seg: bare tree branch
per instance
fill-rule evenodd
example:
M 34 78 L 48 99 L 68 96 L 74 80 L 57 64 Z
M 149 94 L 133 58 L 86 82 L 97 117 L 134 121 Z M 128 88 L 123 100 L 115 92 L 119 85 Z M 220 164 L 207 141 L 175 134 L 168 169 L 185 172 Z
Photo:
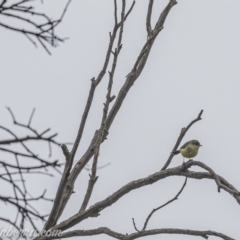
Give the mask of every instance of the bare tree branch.
M 51 54 L 46 45 L 47 44 L 51 45 L 52 47 L 56 47 L 59 42 L 64 42 L 65 39 L 59 37 L 55 34 L 55 30 L 57 26 L 61 23 L 71 1 L 72 0 L 68 0 L 68 1 L 59 19 L 53 20 L 45 14 L 39 12 L 34 9 L 33 5 L 25 5 L 33 2 L 30 0 L 26 0 L 22 1 L 20 0 L 16 3 L 12 3 L 8 4 L 9 2 L 3 0 L 0 6 L 0 15 L 9 18 L 16 19 L 20 24 L 25 23 L 25 27 L 14 26 L 4 22 L 0 22 L 0 26 L 13 31 L 21 33 L 28 38 L 29 41 L 34 44 L 35 48 L 37 46 L 36 42 L 30 38 L 32 37 L 36 38 L 45 50 L 50 54 Z M 42 23 L 38 23 L 39 18 Z M 34 19 L 37 15 L 38 19 Z
M 8 219 L 1 217 L 0 216 L 0 220 L 8 223 L 19 231 L 20 231 L 20 229 L 15 222 L 12 221 Z
M 182 129 L 179 136 L 173 149 L 167 161 L 164 165 L 161 170 L 163 170 L 167 169 L 167 168 L 171 162 L 173 157 L 174 157 L 173 151 L 174 152 L 178 148 L 183 138 L 192 125 L 198 121 L 202 120 L 201 119 L 202 113 L 203 115 L 203 110 L 201 110 L 197 117 L 197 118 L 190 122 L 186 128 L 182 128 Z
M 126 96 L 130 89 L 141 73 L 144 67 L 146 62 L 152 46 L 158 34 L 163 28 L 163 24 L 169 13 L 171 9 L 176 3 L 177 2 L 171 0 L 158 18 L 161 19 L 162 25 L 158 24 L 155 27 L 153 32 L 150 37 L 144 45 L 136 61 L 132 70 L 128 75 L 126 80 L 120 91 L 114 104 L 108 116 L 107 123 L 107 129 L 110 129 L 111 125 L 119 110 Z
M 208 171 L 211 175 L 215 181 L 217 185 L 218 192 L 220 192 L 220 189 L 224 189 L 227 193 L 228 192 L 233 195 L 237 195 L 236 196 L 239 200 L 240 192 L 235 188 L 232 187 L 234 186 L 229 186 L 221 183 L 221 182 L 218 175 L 209 167 L 204 164 L 204 163 L 198 161 L 194 161 L 190 160 L 188 164 L 192 164 L 188 166 L 198 166 Z M 183 167 L 184 169 L 184 166 Z
M 206 165 L 196 161 L 188 161 L 184 167 L 182 166 L 171 168 L 157 172 L 145 178 L 139 179 L 131 182 L 127 184 L 111 195 L 105 199 L 101 201 L 96 203 L 83 212 L 78 213 L 66 220 L 53 227 L 52 229 L 65 230 L 86 219 L 90 217 L 95 216 L 101 212 L 105 208 L 110 206 L 116 202 L 122 197 L 127 194 L 131 191 L 139 188 L 144 186 L 152 184 L 162 179 L 172 176 L 184 176 L 189 178 L 200 179 L 215 179 L 215 176 L 210 173 L 200 172 L 187 171 L 186 169 L 190 168 L 192 166 L 196 166 L 203 167 L 205 170 Z M 232 192 L 236 193 L 239 191 L 235 187 L 228 182 L 221 176 L 217 175 L 222 185 L 225 186 L 223 189 L 236 199 L 236 200 L 240 206 L 240 195 L 232 195 Z
M 105 60 L 103 67 L 95 81 L 93 78 L 92 83 L 88 99 L 80 125 L 77 137 L 75 141 L 73 149 L 70 155 L 69 163 L 67 164 L 70 166 L 64 168 L 66 169 L 59 186 L 53 207 L 48 220 L 46 223 L 44 228 L 47 229 L 55 225 L 58 219 L 61 215 L 73 191 L 73 185 L 71 182 L 76 180 L 77 175 L 71 174 L 67 182 L 66 179 L 70 172 L 70 171 L 75 154 L 79 145 L 82 134 L 85 126 L 85 122 L 87 118 L 88 113 L 90 109 L 95 90 L 105 74 L 110 59 L 110 55 L 112 52 L 113 44 L 115 40 L 117 33 L 120 27 L 119 39 L 115 51 L 111 74 L 110 75 L 108 90 L 107 101 L 105 104 L 105 108 L 104 112 L 106 113 L 105 119 L 107 117 L 108 107 L 110 103 L 113 99 L 110 95 L 111 95 L 111 87 L 114 73 L 116 66 L 117 59 L 121 48 L 122 35 L 123 29 L 123 24 L 127 17 L 124 13 L 125 13 L 125 1 L 124 4 L 124 11 L 122 11 L 122 15 L 120 23 L 116 21 L 113 30 L 111 35 L 110 33 L 110 40 Z M 90 154 L 88 160 L 94 155 L 94 149 L 99 149 L 101 143 L 105 137 L 106 125 L 106 121 L 104 118 L 104 128 L 103 125 L 103 120 L 100 128 L 101 130 L 96 132 L 89 149 Z M 90 180 L 88 189 L 83 202 L 81 209 L 85 208 L 90 198 L 92 189 L 97 179 L 92 175 L 93 180 Z M 117 7 L 116 2 L 114 2 L 114 11 L 115 21 L 117 19 L 116 15 Z M 79 165 L 85 167 L 87 163 L 87 161 L 82 164 L 77 163 L 74 168 Z M 135 2 L 133 2 L 127 14 L 129 14 L 133 8 Z M 97 159 L 95 156 L 94 164 L 94 168 L 96 168 Z M 71 176 L 74 176 L 74 180 L 70 180 Z M 104 136 L 101 136 L 103 132 Z M 63 194 L 64 190 L 66 192 Z M 92 171 L 95 172 L 95 170 Z
M 62 212 L 63 211 L 59 211 L 59 208 L 61 205 L 63 191 L 65 188 L 67 183 L 67 179 L 70 173 L 71 169 L 74 159 L 75 154 L 79 145 L 84 129 L 85 125 L 88 115 L 92 102 L 96 86 L 96 82 L 94 78 L 92 79 L 91 80 L 91 85 L 87 101 L 82 118 L 79 129 L 73 148 L 71 152 L 69 152 L 66 145 L 61 145 L 62 149 L 65 156 L 66 162 L 62 176 L 59 185 L 57 193 L 55 199 L 54 204 L 47 222 L 46 222 L 45 226 L 47 229 L 49 224 L 53 224 L 53 218 L 55 219 L 55 223 L 60 216 Z M 71 189 L 71 193 L 73 193 L 73 189 Z
M 116 239 L 125 240 L 131 240 L 139 238 L 146 236 L 156 235 L 163 234 L 171 234 L 182 235 L 195 236 L 199 236 L 207 240 L 209 236 L 215 236 L 225 240 L 234 240 L 234 239 L 224 234 L 218 232 L 212 231 L 202 231 L 185 229 L 169 228 L 155 229 L 142 231 L 135 233 L 129 234 L 123 234 L 113 231 L 108 228 L 104 227 L 100 227 L 100 228 L 88 230 L 75 230 L 67 232 L 62 233 L 60 236 L 52 236 L 48 237 L 46 236 L 40 237 L 37 239 L 42 240 L 58 239 L 61 238 L 61 239 L 80 236 L 93 236 L 97 235 L 104 234 Z
M 73 148 L 71 152 L 71 159 L 70 157 L 71 164 L 72 166 L 72 162 L 75 156 L 75 154 L 76 152 L 82 137 L 83 132 L 88 115 L 92 102 L 93 99 L 96 86 L 96 82 L 94 78 L 92 78 L 91 81 L 91 85 L 87 101 L 81 121 L 79 129 L 76 140 L 75 141 Z
M 166 7 L 160 15 L 157 23 L 150 37 L 145 44 L 137 59 L 136 63 L 134 65 L 133 69 L 128 76 L 122 88 L 119 93 L 117 98 L 113 106 L 110 111 L 106 120 L 106 130 L 108 131 L 128 92 L 133 84 L 140 74 L 144 67 L 153 44 L 155 39 L 160 31 L 163 29 L 163 25 L 167 16 L 171 9 L 177 2 L 174 0 L 170 0 Z M 96 132 L 86 152 L 81 159 L 80 159 L 71 172 L 67 182 L 63 191 L 61 203 L 60 205 L 54 204 L 54 206 L 47 223 L 44 229 L 48 229 L 55 225 L 57 220 L 60 216 L 68 201 L 70 197 L 73 190 L 73 186 L 75 181 L 77 177 L 88 162 L 94 154 L 93 150 L 97 146 L 98 140 L 98 132 Z M 110 41 L 109 47 L 103 69 L 96 80 L 98 84 L 102 78 L 105 72 L 106 67 L 112 47 L 113 41 Z M 115 33 L 111 35 L 111 38 L 116 36 L 116 27 L 115 25 L 113 33 Z M 120 25 L 118 23 L 117 29 Z M 126 14 L 124 18 L 126 20 Z
M 100 146 L 104 139 L 107 134 L 106 127 L 106 121 L 109 108 L 110 104 L 115 97 L 116 96 L 111 96 L 112 85 L 113 83 L 113 79 L 117 63 L 117 60 L 122 46 L 121 41 L 122 43 L 122 37 L 124 22 L 125 11 L 125 7 L 126 3 L 125 0 L 122 0 L 122 9 L 120 29 L 117 46 L 112 54 L 114 55 L 111 71 L 109 73 L 109 81 L 107 89 L 106 102 L 105 100 L 102 119 L 101 126 L 99 132 L 99 137 L 96 146 L 94 150 L 94 157 L 92 167 L 92 174 L 90 174 L 90 177 L 87 189 L 82 205 L 80 209 L 80 212 L 85 210 L 89 201 L 95 184 L 98 178 L 96 175 L 98 158 L 100 150 Z M 117 8 L 116 1 L 115 2 L 115 21 L 117 21 L 117 17 L 116 12 Z M 117 24 L 117 22 L 114 23 Z
M 149 36 L 151 35 L 152 28 L 151 25 L 151 20 L 152 12 L 153 4 L 154 0 L 149 0 L 148 10 L 147 14 L 146 25 L 146 29 Z
M 6 196 L 0 194 L 0 201 L 7 203 L 9 207 L 13 206 L 16 210 L 17 208 L 15 221 L 1 217 L 0 220 L 7 222 L 16 228 L 18 231 L 24 228 L 26 222 L 28 222 L 32 225 L 33 229 L 37 230 L 33 219 L 45 221 L 46 215 L 40 214 L 31 204 L 32 202 L 43 201 L 53 201 L 45 196 L 46 190 L 39 196 L 33 197 L 27 187 L 25 178 L 26 174 L 31 174 L 35 173 L 47 176 L 53 176 L 53 174 L 46 172 L 49 167 L 57 171 L 61 164 L 57 160 L 51 161 L 40 157 L 38 153 L 33 152 L 26 144 L 27 142 L 38 141 L 46 142 L 49 144 L 59 145 L 54 138 L 57 134 L 53 134 L 48 137 L 42 136 L 48 132 L 49 132 L 49 128 L 40 134 L 38 131 L 31 126 L 32 121 L 35 109 L 33 109 L 27 124 L 18 122 L 13 112 L 10 108 L 7 108 L 12 118 L 15 125 L 30 132 L 30 135 L 20 138 L 11 130 L 0 125 L 0 129 L 11 136 L 13 138 L 0 140 L 0 145 L 8 145 L 8 148 L 0 147 L 0 151 L 5 152 L 14 157 L 16 164 L 9 163 L 11 159 L 5 160 L 0 160 L 0 166 L 1 170 L 0 175 L 0 181 L 8 184 L 12 190 L 12 195 Z M 34 160 L 37 165 L 29 166 L 24 162 L 25 158 Z M 20 145 L 25 152 L 14 150 Z M 49 149 L 49 155 L 51 155 L 51 149 Z M 33 171 L 38 168 L 41 171 Z M 10 190 L 8 194 L 11 194 Z
M 186 177 L 182 187 L 175 197 L 170 200 L 164 204 L 152 210 L 151 212 L 146 219 L 146 220 L 142 229 L 142 231 L 146 230 L 147 225 L 150 219 L 155 212 L 171 203 L 176 200 L 177 200 L 180 194 L 181 194 L 185 187 L 187 182 L 187 177 Z
M 136 225 L 135 220 L 136 219 L 132 218 L 133 225 L 135 230 L 138 232 L 140 232 L 140 229 L 139 231 Z

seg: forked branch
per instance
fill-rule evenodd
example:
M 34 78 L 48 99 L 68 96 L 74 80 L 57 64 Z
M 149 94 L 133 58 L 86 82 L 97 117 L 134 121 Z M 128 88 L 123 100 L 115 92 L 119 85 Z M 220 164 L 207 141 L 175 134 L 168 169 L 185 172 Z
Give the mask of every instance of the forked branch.
M 10 1 L 3 0 L 0 6 L 0 17 L 1 15 L 3 20 L 0 22 L 0 26 L 6 29 L 23 34 L 36 48 L 37 46 L 37 40 L 41 46 L 46 50 L 48 54 L 51 54 L 48 48 L 47 49 L 47 44 L 55 48 L 60 42 L 64 42 L 65 39 L 60 37 L 55 34 L 55 30 L 57 26 L 61 23 L 71 1 L 72 0 L 68 0 L 68 1 L 59 19 L 53 21 L 49 16 L 34 9 L 34 5 L 32 5 L 32 0 L 23 0 L 25 1 L 19 0 L 14 3 L 9 3 Z M 20 24 L 18 27 L 18 24 L 14 25 L 8 23 L 7 18 L 15 19 Z M 4 18 L 6 19 L 4 22 Z
M 124 186 L 103 200 L 94 204 L 85 211 L 76 214 L 52 228 L 54 230 L 65 230 L 86 219 L 100 213 L 102 211 L 116 202 L 125 195 L 132 191 L 137 189 L 154 183 L 160 180 L 173 176 L 184 176 L 189 178 L 198 179 L 211 179 L 215 180 L 215 176 L 213 174 L 205 172 L 196 172 L 187 170 L 192 166 L 197 166 L 202 167 L 206 170 L 206 165 L 200 162 L 190 161 L 186 163 L 183 170 L 183 166 L 181 166 L 160 171 L 148 176 L 148 177 L 136 180 L 129 183 Z M 240 206 L 240 196 L 237 194 L 239 191 L 222 177 L 218 175 L 217 176 L 220 182 L 223 187 L 222 188 L 232 196 L 238 203 Z M 207 166 L 208 169 L 212 169 L 211 168 Z M 232 193 L 236 193 L 233 195 Z
M 164 204 L 152 210 L 151 212 L 146 219 L 143 227 L 141 231 L 147 230 L 146 229 L 147 225 L 150 219 L 155 212 L 166 206 L 174 201 L 178 199 L 179 195 L 181 194 L 185 187 L 187 182 L 187 177 L 186 177 L 184 182 L 183 185 L 180 190 L 175 197 L 170 200 Z
M 125 13 L 125 1 L 123 1 L 124 10 L 122 13 L 121 21 L 117 23 L 117 8 L 116 1 L 114 1 L 114 8 L 115 24 L 112 31 L 110 35 L 110 40 L 105 59 L 102 70 L 99 72 L 97 79 L 93 78 L 87 102 L 84 111 L 80 124 L 78 133 L 72 150 L 67 161 L 65 168 L 56 196 L 55 201 L 48 220 L 46 223 L 44 228 L 47 229 L 55 225 L 58 219 L 61 215 L 73 191 L 73 184 L 79 174 L 72 173 L 70 174 L 71 167 L 74 160 L 75 154 L 79 146 L 84 129 L 85 125 L 94 95 L 96 88 L 102 80 L 106 72 L 110 60 L 110 56 L 113 51 L 113 45 L 115 41 L 118 32 L 120 28 L 120 31 L 118 45 L 113 62 L 112 72 L 110 73 L 110 77 L 108 89 L 108 94 L 110 88 L 112 84 L 113 76 L 115 70 L 115 66 L 121 47 L 121 43 L 123 28 L 123 24 L 132 10 L 135 3 L 134 1 L 126 15 Z M 99 147 L 105 137 L 105 134 L 107 130 L 106 125 L 106 115 L 104 118 L 104 129 L 101 124 L 100 130 L 96 131 L 96 132 L 88 149 L 86 154 L 83 155 L 87 157 L 87 161 L 80 160 L 75 166 L 72 171 L 73 173 L 77 167 L 77 169 L 83 169 Z M 80 210 L 86 207 L 88 201 L 91 195 L 91 190 L 94 185 L 96 180 L 89 182 L 89 187 L 85 196 L 85 200 L 83 201 L 83 205 Z M 107 101 L 105 104 L 104 112 L 108 113 L 108 108 L 110 103 L 113 99 L 110 93 L 107 97 Z M 96 166 L 97 157 L 95 157 L 95 162 L 94 166 Z M 102 132 L 104 132 L 104 136 L 101 138 Z
M 12 130 L 4 126 L 0 126 L 0 130 L 11 136 L 7 139 L 0 139 L 0 146 L 3 145 L 8 147 L 0 147 L 0 152 L 4 152 L 9 155 L 8 159 L 0 159 L 0 183 L 8 185 L 9 189 L 7 196 L 3 192 L 0 196 L 0 201 L 6 203 L 8 208 L 16 208 L 16 214 L 15 221 L 9 218 L 0 217 L 0 222 L 2 221 L 7 223 L 14 227 L 17 231 L 23 230 L 23 229 L 28 221 L 34 230 L 38 231 L 34 220 L 46 221 L 46 216 L 33 207 L 34 202 L 43 201 L 53 201 L 45 196 L 46 190 L 43 193 L 36 197 L 32 196 L 31 192 L 27 186 L 26 175 L 33 174 L 38 174 L 52 177 L 54 174 L 47 172 L 49 169 L 53 169 L 59 172 L 58 168 L 62 165 L 57 160 L 51 161 L 51 160 L 42 158 L 39 154 L 33 151 L 28 145 L 29 142 L 38 141 L 44 142 L 51 146 L 53 144 L 58 146 L 60 144 L 56 142 L 55 138 L 57 134 L 52 134 L 49 136 L 45 136 L 50 130 L 49 128 L 41 133 L 36 129 L 31 126 L 32 120 L 34 115 L 35 109 L 33 109 L 27 124 L 18 122 L 11 108 L 7 108 L 12 118 L 14 125 L 27 131 L 27 132 L 25 137 L 20 137 Z M 26 165 L 26 159 L 31 159 L 33 163 L 30 165 Z M 50 146 L 49 150 L 49 157 L 51 156 L 52 150 Z M 18 151 L 16 149 L 19 145 L 23 149 Z M 40 171 L 35 171 L 37 169 Z

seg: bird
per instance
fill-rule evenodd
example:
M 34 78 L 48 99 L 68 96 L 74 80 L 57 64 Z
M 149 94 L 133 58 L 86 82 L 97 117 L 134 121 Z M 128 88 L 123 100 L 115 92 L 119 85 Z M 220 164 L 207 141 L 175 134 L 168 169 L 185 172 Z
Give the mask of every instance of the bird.
M 172 152 L 172 154 L 176 155 L 180 153 L 181 153 L 181 155 L 185 158 L 194 158 L 198 153 L 199 147 L 201 147 L 202 146 L 198 140 L 190 140 L 180 147 L 180 149 Z M 184 160 L 183 158 L 183 162 L 184 164 Z

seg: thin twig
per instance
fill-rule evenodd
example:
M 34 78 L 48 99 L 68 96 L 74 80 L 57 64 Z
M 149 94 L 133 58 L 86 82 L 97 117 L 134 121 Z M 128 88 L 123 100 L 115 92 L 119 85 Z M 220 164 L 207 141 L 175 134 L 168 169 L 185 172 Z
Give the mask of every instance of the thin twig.
M 164 204 L 152 210 L 151 212 L 146 219 L 146 220 L 142 229 L 142 231 L 146 230 L 147 225 L 150 219 L 155 212 L 171 203 L 172 202 L 178 199 L 179 196 L 182 192 L 186 185 L 187 181 L 187 177 L 186 177 L 184 182 L 183 185 L 180 190 L 175 197 L 170 200 Z
M 30 116 L 28 124 L 28 127 L 30 127 L 32 119 L 36 109 L 34 107 L 33 110 Z
M 140 229 L 139 231 L 136 225 L 135 220 L 136 219 L 132 218 L 133 225 L 135 230 L 138 232 L 140 232 Z
M 146 29 L 149 36 L 151 35 L 152 28 L 151 25 L 151 20 L 152 12 L 153 4 L 154 0 L 149 0 L 148 10 L 147 12 L 146 25 Z
M 52 45 L 50 46 L 56 47 L 59 42 L 64 42 L 65 38 L 61 38 L 56 35 L 55 32 L 56 27 L 61 23 L 65 15 L 71 1 L 69 0 L 65 6 L 61 15 L 59 19 L 53 21 L 50 17 L 43 13 L 37 12 L 32 5 L 28 6 L 22 4 L 33 2 L 28 0 L 18 1 L 17 3 L 13 3 L 9 5 L 5 6 L 6 1 L 4 0 L 0 5 L 0 14 L 7 17 L 16 19 L 16 20 L 25 22 L 26 24 L 25 28 L 20 28 L 16 26 L 10 25 L 9 23 L 5 23 L 1 22 L 0 25 L 1 26 L 12 31 L 17 32 L 23 34 L 27 37 L 30 42 L 37 46 L 36 42 L 29 36 L 35 37 L 46 51 L 51 54 L 46 45 L 47 44 Z M 34 17 L 38 17 L 37 19 L 43 23 L 39 23 Z
M 44 193 L 37 197 L 33 197 L 27 188 L 26 181 L 26 174 L 38 174 L 50 176 L 54 175 L 48 172 L 36 171 L 33 170 L 37 169 L 43 170 L 47 171 L 49 167 L 53 168 L 54 170 L 58 171 L 58 167 L 62 166 L 57 160 L 53 161 L 46 160 L 42 158 L 36 153 L 31 150 L 24 142 L 39 141 L 47 142 L 49 144 L 53 143 L 59 145 L 54 139 L 56 135 L 55 133 L 48 137 L 43 137 L 43 134 L 46 134 L 50 129 L 45 130 L 42 134 L 39 134 L 37 130 L 32 127 L 31 126 L 32 121 L 35 109 L 33 109 L 27 124 L 21 123 L 18 122 L 13 112 L 10 108 L 6 108 L 10 114 L 14 124 L 19 127 L 29 130 L 32 134 L 24 137 L 19 138 L 13 131 L 5 127 L 1 126 L 0 127 L 1 130 L 11 135 L 12 139 L 0 140 L 0 145 L 9 145 L 9 148 L 0 147 L 0 152 L 3 151 L 15 157 L 16 165 L 12 164 L 5 160 L 0 160 L 0 168 L 6 172 L 1 172 L 0 176 L 0 180 L 8 184 L 12 187 L 13 192 L 12 196 L 0 196 L 0 200 L 7 203 L 11 206 L 15 206 L 17 210 L 15 220 L 12 222 L 7 219 L 0 218 L 0 220 L 7 222 L 13 226 L 19 229 L 24 229 L 26 222 L 30 222 L 31 226 L 36 230 L 35 220 L 40 220 L 45 221 L 46 216 L 39 213 L 30 203 L 35 201 L 52 201 L 52 199 L 46 198 Z M 26 165 L 21 162 L 26 158 L 33 159 L 39 163 L 34 166 Z M 16 151 L 16 145 L 20 145 L 27 153 L 20 151 Z M 48 153 L 51 154 L 51 148 Z M 13 146 L 15 148 L 10 148 Z
M 117 15 L 117 2 L 118 1 L 114 0 L 114 14 L 115 24 L 116 26 L 118 22 Z
M 133 9 L 134 5 L 135 5 L 136 1 L 134 0 L 132 4 L 127 12 L 124 17 L 124 21 L 126 21 L 126 20 Z

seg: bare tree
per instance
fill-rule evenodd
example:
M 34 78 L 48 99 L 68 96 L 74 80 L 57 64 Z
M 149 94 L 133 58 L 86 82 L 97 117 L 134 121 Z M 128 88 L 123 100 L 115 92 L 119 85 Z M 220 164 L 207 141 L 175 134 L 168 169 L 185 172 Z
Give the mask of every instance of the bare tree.
M 63 172 L 50 214 L 43 228 L 42 235 L 34 239 L 51 239 L 68 238 L 78 236 L 90 236 L 104 234 L 117 239 L 135 239 L 146 236 L 162 234 L 169 234 L 198 236 L 208 239 L 209 236 L 214 236 L 227 240 L 234 239 L 224 234 L 211 230 L 203 231 L 171 228 L 147 229 L 148 224 L 155 212 L 178 199 L 180 195 L 184 190 L 188 178 L 197 179 L 207 179 L 215 181 L 218 193 L 222 190 L 228 193 L 240 204 L 240 195 L 238 190 L 231 184 L 208 166 L 201 162 L 190 160 L 185 164 L 171 169 L 169 166 L 174 156 L 172 152 L 163 167 L 158 171 L 144 178 L 138 179 L 128 183 L 114 192 L 106 198 L 89 206 L 89 202 L 97 179 L 98 161 L 101 144 L 105 141 L 114 120 L 131 88 L 140 75 L 148 59 L 152 47 L 156 38 L 161 31 L 168 16 L 173 7 L 177 4 L 176 0 L 170 0 L 159 16 L 154 26 L 151 20 L 154 1 L 149 0 L 146 16 L 146 40 L 135 62 L 127 76 L 125 81 L 117 96 L 112 95 L 112 87 L 114 80 L 114 76 L 122 46 L 123 30 L 129 16 L 135 5 L 135 0 L 132 4 L 129 9 L 126 9 L 126 0 L 122 0 L 121 9 L 121 16 L 118 20 L 118 8 L 117 1 L 114 0 L 114 26 L 111 32 L 105 60 L 102 68 L 96 78 L 92 78 L 89 92 L 85 108 L 82 115 L 77 135 L 72 148 L 70 151 L 65 144 L 60 144 L 65 158 L 65 163 Z M 135 232 L 130 234 L 119 233 L 106 227 L 100 227 L 95 229 L 66 231 L 77 224 L 89 218 L 98 217 L 104 209 L 111 206 L 130 192 L 137 189 L 157 182 L 169 177 L 180 176 L 185 177 L 185 181 L 176 196 L 160 206 L 153 209 L 146 218 L 145 222 L 141 228 L 137 226 L 134 219 L 132 219 Z M 109 66 L 108 79 L 108 86 L 99 128 L 95 132 L 90 144 L 80 159 L 75 158 L 76 152 L 80 144 L 87 119 L 94 97 L 95 90 L 101 82 Z M 91 159 L 93 159 L 90 176 L 84 197 L 75 214 L 60 223 L 59 220 L 74 190 L 74 185 L 76 180 Z M 175 151 L 179 146 L 184 136 L 191 126 L 202 119 L 203 110 L 201 110 L 196 118 L 189 123 L 186 127 L 182 128 L 172 150 Z M 206 171 L 202 172 L 188 170 L 193 166 L 197 166 Z M 53 233 L 56 231 L 61 231 L 61 235 L 50 234 L 45 236 L 46 231 Z M 114 55 L 110 64 L 110 55 Z
M 68 0 L 68 1 L 59 19 L 53 21 L 49 16 L 44 13 L 39 12 L 35 9 L 33 3 L 32 5 L 33 0 L 19 0 L 14 2 L 3 0 L 0 4 L 0 26 L 12 31 L 20 33 L 26 36 L 35 47 L 37 47 L 36 39 L 44 49 L 50 54 L 50 52 L 45 44 L 48 44 L 53 47 L 57 46 L 59 42 L 64 42 L 65 39 L 58 36 L 55 32 L 56 27 L 61 23 L 69 5 L 72 0 Z M 9 18 L 13 20 L 17 20 L 15 24 L 9 24 L 8 21 Z M 20 26 L 17 25 L 20 24 Z

